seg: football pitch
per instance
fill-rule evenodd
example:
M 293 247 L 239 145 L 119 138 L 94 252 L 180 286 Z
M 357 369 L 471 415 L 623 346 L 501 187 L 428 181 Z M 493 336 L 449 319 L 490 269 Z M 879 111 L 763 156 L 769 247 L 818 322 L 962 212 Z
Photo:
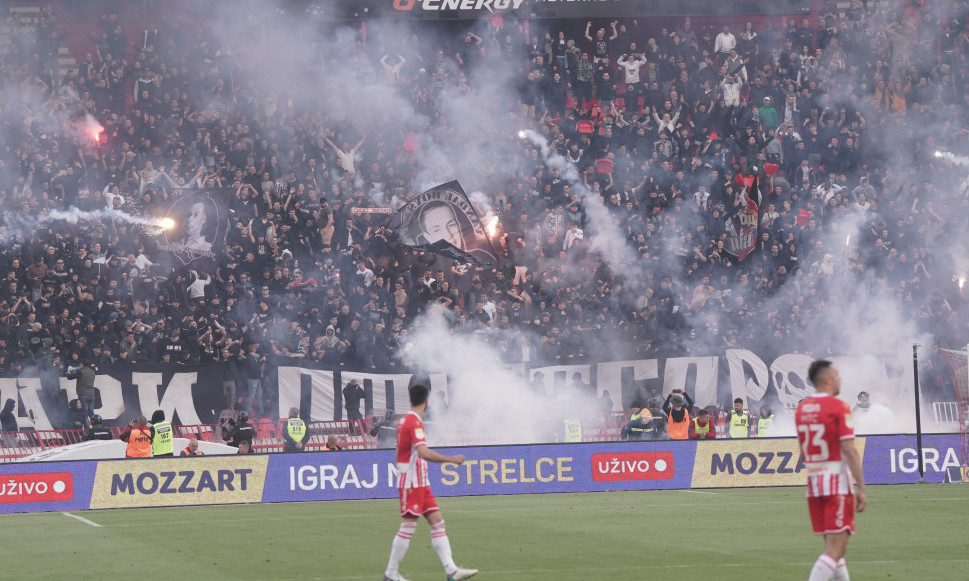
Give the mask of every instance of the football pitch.
M 791 488 L 626 492 L 439 498 L 457 564 L 482 570 L 475 579 L 509 581 L 547 579 L 562 581 L 630 578 L 746 580 L 755 579 L 805 579 L 823 544 L 811 534 L 803 488 Z M 398 521 L 396 500 L 110 510 L 0 516 L 0 544 L 3 548 L 2 579 L 89 579 L 156 578 L 197 580 L 380 580 Z M 969 520 L 969 485 L 926 485 L 869 486 L 869 509 L 857 516 L 858 534 L 851 542 L 847 558 L 853 581 L 895 579 L 969 580 L 966 525 Z M 413 581 L 445 579 L 441 567 L 430 545 L 427 523 L 422 521 L 400 572 Z

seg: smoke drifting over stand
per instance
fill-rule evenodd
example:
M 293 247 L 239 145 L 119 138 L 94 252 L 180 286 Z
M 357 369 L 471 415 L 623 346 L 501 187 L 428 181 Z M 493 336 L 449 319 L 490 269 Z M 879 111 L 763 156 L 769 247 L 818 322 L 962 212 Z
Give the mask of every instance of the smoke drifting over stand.
M 771 367 L 780 356 L 839 357 L 851 368 L 843 397 L 850 402 L 862 389 L 893 410 L 903 430 L 911 391 L 880 389 L 873 376 L 903 387 L 910 378 L 893 363 L 910 354 L 912 343 L 949 346 L 967 333 L 965 301 L 952 279 L 969 275 L 965 256 L 967 156 L 964 101 L 926 94 L 907 113 L 886 111 L 871 102 L 877 72 L 890 81 L 925 74 L 942 82 L 943 69 L 913 57 L 884 71 L 851 70 L 870 59 L 861 41 L 836 44 L 803 84 L 813 92 L 798 113 L 804 119 L 815 109 L 820 138 L 863 134 L 865 164 L 836 172 L 834 188 L 825 172 L 812 172 L 808 187 L 788 181 L 780 196 L 768 191 L 766 176 L 759 174 L 761 229 L 772 237 L 741 262 L 716 250 L 724 213 L 732 212 L 733 197 L 717 215 L 694 202 L 694 185 L 723 189 L 736 173 L 763 174 L 755 162 L 718 167 L 718 154 L 697 154 L 702 169 L 679 180 L 645 139 L 609 149 L 617 176 L 611 189 L 588 184 L 583 169 L 566 155 L 566 144 L 580 139 L 574 119 L 522 118 L 522 86 L 535 63 L 526 63 L 522 22 L 508 13 L 500 33 L 485 19 L 460 23 L 370 19 L 365 25 L 333 20 L 326 5 L 250 2 L 176 2 L 166 11 L 152 69 L 177 70 L 174 93 L 193 102 L 192 133 L 158 129 L 158 134 L 200 154 L 195 165 L 165 166 L 175 183 L 190 184 L 200 166 L 215 166 L 241 142 L 243 166 L 258 165 L 257 155 L 277 158 L 271 182 L 307 186 L 294 194 L 291 207 L 308 216 L 323 195 L 340 208 L 341 227 L 350 206 L 398 207 L 427 188 L 456 179 L 465 187 L 481 217 L 498 218 L 494 245 L 513 248 L 501 275 L 478 271 L 496 319 L 520 311 L 507 328 L 496 322 L 466 333 L 453 309 L 428 308 L 429 313 L 408 321 L 411 333 L 397 359 L 417 365 L 422 375 L 449 374 L 450 417 L 466 417 L 475 431 L 499 426 L 513 443 L 545 438 L 548 428 L 529 419 L 546 397 L 588 403 L 602 392 L 576 395 L 550 383 L 544 396 L 508 366 L 536 367 L 548 352 L 570 351 L 577 366 L 599 357 L 614 360 L 719 356 L 729 349 L 748 349 L 763 361 L 737 367 L 762 396 L 747 403 L 790 404 L 783 391 L 792 385 L 808 388 L 804 367 L 784 376 Z M 45 131 L 90 152 L 92 135 L 125 135 L 124 120 L 44 113 L 47 96 L 22 90 L 12 102 L 45 126 L 7 127 L 0 136 L 3 149 L 41 142 Z M 160 227 L 156 220 L 114 210 L 73 205 L 41 214 L 23 214 L 15 198 L 6 198 L 6 239 L 27 238 L 39 224 L 120 219 L 136 225 Z M 614 410 L 667 395 L 663 377 L 643 381 L 632 398 L 613 393 Z M 305 303 L 279 309 L 264 336 L 282 344 Z M 299 251 L 294 243 L 276 248 L 279 263 L 323 279 L 325 269 L 291 257 Z M 726 364 L 718 365 L 719 390 L 697 404 L 714 407 L 733 400 Z M 530 21 L 530 37 L 582 28 L 581 23 Z M 635 32 L 641 47 L 661 32 L 644 14 Z M 888 2 L 870 17 L 885 26 L 902 2 Z M 270 294 L 273 304 L 297 303 L 281 284 Z M 582 235 L 563 248 L 572 213 Z M 675 76 L 661 61 L 664 94 L 669 97 Z M 310 157 L 327 166 L 307 180 L 305 164 Z M 633 210 L 618 202 L 626 181 L 632 188 Z M 966 80 L 964 54 L 948 74 Z M 763 218 L 770 203 L 781 215 L 767 228 Z M 787 79 L 763 90 L 785 96 Z M 561 181 L 578 197 L 577 205 L 560 193 Z M 543 185 L 554 182 L 557 198 L 543 198 Z M 862 176 L 875 196 L 859 197 Z M 135 166 L 140 172 L 149 156 L 139 150 Z M 61 98 L 70 104 L 82 98 L 66 89 Z M 363 218 L 361 234 L 381 221 Z M 575 44 L 588 51 L 592 45 L 576 34 Z M 514 267 L 528 264 L 528 274 L 520 279 Z M 803 124 L 794 131 L 806 139 L 811 128 Z M 582 380 L 590 383 L 596 372 L 585 369 Z M 418 276 L 407 278 L 411 289 L 421 284 Z M 689 390 L 695 371 L 683 374 Z M 121 192 L 136 200 L 140 191 Z M 682 155 L 687 168 L 694 155 Z

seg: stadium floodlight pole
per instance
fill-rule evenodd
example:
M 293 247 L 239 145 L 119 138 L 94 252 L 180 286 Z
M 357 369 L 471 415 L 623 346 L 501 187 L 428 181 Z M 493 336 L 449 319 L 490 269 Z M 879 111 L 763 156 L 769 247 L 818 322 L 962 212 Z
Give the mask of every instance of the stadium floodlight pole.
M 913 365 L 915 402 L 917 451 L 919 478 L 919 483 L 924 483 L 924 467 L 922 441 L 922 437 L 920 407 L 920 390 L 919 383 L 918 352 L 919 344 L 915 343 L 912 345 L 913 357 Z

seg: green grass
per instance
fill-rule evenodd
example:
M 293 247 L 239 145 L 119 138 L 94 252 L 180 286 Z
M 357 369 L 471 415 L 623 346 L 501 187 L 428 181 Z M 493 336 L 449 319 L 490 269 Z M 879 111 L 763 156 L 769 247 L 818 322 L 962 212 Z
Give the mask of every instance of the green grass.
M 508 581 L 550 579 L 558 581 L 616 579 L 633 576 L 644 579 L 714 579 L 724 581 L 759 579 L 805 579 L 823 544 L 811 534 L 803 488 L 669 491 L 440 498 L 457 564 L 482 570 L 476 579 Z M 397 524 L 397 501 L 358 501 L 231 506 L 109 510 L 72 513 L 102 525 L 99 529 L 59 513 L 0 516 L 0 542 L 4 556 L 0 579 L 114 579 L 146 577 L 183 580 L 333 580 L 380 579 Z M 869 487 L 870 508 L 858 517 L 858 535 L 851 540 L 847 557 L 853 581 L 896 579 L 966 580 L 969 576 L 965 523 L 969 520 L 969 485 L 910 485 Z M 427 524 L 422 522 L 400 571 L 412 581 L 444 580 L 442 569 L 430 545 Z

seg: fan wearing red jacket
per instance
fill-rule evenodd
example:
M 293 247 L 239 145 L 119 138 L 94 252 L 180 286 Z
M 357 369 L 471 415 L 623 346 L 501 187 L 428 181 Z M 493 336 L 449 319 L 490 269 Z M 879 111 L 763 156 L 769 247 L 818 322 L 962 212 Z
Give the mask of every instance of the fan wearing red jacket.
M 465 459 L 463 455 L 448 456 L 434 451 L 427 446 L 422 418 L 427 409 L 429 389 L 420 383 L 409 387 L 411 411 L 397 421 L 397 453 L 398 483 L 402 523 L 393 540 L 388 566 L 383 577 L 384 581 L 408 581 L 399 574 L 399 566 L 406 553 L 421 516 L 430 524 L 431 543 L 445 569 L 448 581 L 458 581 L 469 578 L 476 574 L 478 570 L 460 568 L 454 562 L 451 552 L 450 543 L 445 530 L 445 523 L 430 487 L 427 462 L 449 462 L 461 465 Z
M 807 477 L 807 493 L 810 516 L 815 535 L 824 535 L 825 549 L 812 568 L 808 581 L 848 581 L 849 575 L 844 558 L 850 534 L 854 534 L 854 513 L 863 511 L 867 503 L 867 499 L 860 456 L 855 445 L 851 411 L 847 403 L 835 397 L 840 393 L 841 381 L 837 370 L 830 361 L 816 360 L 809 365 L 808 376 L 818 393 L 798 404 L 795 419 L 801 455 Z

